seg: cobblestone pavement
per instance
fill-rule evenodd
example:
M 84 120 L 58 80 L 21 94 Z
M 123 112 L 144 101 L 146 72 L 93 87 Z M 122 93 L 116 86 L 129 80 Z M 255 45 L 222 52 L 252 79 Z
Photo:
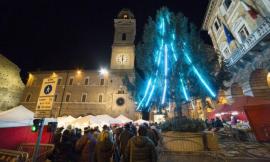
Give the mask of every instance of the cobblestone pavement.
M 270 143 L 245 142 L 238 142 L 231 140 L 221 140 L 219 145 L 220 149 L 217 153 L 213 152 L 207 152 L 207 151 L 198 153 L 194 153 L 186 154 L 178 153 L 162 152 L 162 150 L 159 154 L 159 162 L 270 162 Z

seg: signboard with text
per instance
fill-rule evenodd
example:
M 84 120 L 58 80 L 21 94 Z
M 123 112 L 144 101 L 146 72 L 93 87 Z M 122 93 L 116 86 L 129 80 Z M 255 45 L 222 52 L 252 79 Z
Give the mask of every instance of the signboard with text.
M 51 116 L 51 112 L 53 104 L 55 92 L 56 91 L 57 79 L 58 81 L 57 77 L 51 77 L 49 78 L 45 78 L 43 81 L 41 89 L 38 100 L 36 108 L 35 118 L 49 117 Z

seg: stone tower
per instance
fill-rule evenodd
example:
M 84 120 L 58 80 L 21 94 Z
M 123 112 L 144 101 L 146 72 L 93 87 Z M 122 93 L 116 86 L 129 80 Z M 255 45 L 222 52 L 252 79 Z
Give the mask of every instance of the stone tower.
M 122 9 L 115 20 L 114 18 L 114 41 L 112 47 L 111 65 L 111 69 L 126 70 L 133 70 L 134 68 L 135 56 L 135 48 L 134 43 L 136 32 L 136 21 L 133 14 L 127 9 L 123 9 L 123 11 Z

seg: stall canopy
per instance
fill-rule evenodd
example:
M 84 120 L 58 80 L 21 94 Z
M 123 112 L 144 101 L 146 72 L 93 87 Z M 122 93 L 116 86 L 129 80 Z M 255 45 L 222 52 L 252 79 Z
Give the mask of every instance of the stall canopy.
M 58 127 L 64 127 L 65 128 L 69 125 L 74 121 L 77 119 L 73 117 L 69 115 L 69 116 L 58 117 L 57 119 L 58 125 Z
M 134 121 L 134 124 L 141 125 L 145 123 L 149 124 L 149 121 L 143 120 L 144 119 L 140 119 L 136 121 Z
M 77 119 L 70 123 L 70 125 L 74 127 L 83 129 L 83 128 L 88 126 L 93 127 L 98 126 L 102 126 L 102 124 L 95 116 L 89 115 L 88 116 L 82 117 L 77 118 Z
M 123 115 L 120 115 L 116 118 L 115 119 L 119 121 L 123 124 L 125 123 L 134 122 L 132 120 Z
M 27 126 L 31 125 L 33 121 L 34 117 L 34 113 L 23 106 L 21 105 L 14 108 L 0 113 L 0 128 L 10 127 L 14 127 Z
M 97 115 L 96 117 L 102 124 L 103 125 L 107 125 L 120 123 L 121 122 L 116 119 L 106 114 L 102 114 L 104 115 Z

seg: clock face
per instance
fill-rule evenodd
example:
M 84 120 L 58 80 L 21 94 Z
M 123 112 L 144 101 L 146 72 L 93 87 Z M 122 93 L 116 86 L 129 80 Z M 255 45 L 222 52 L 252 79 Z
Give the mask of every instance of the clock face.
M 119 54 L 116 56 L 116 60 L 117 64 L 122 65 L 127 65 L 129 60 L 127 55 L 123 54 Z

